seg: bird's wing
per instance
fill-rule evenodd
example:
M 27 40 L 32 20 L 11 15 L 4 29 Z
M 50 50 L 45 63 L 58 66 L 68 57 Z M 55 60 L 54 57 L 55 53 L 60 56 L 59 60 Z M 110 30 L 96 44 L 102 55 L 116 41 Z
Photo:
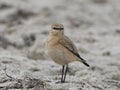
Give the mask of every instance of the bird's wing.
M 62 36 L 64 37 L 59 41 L 61 45 L 65 47 L 65 48 L 71 52 L 76 56 L 79 58 L 80 58 L 81 62 L 82 62 L 87 66 L 89 66 L 84 59 L 80 56 L 76 47 L 72 41 L 66 36 Z
M 79 57 L 78 51 L 76 47 L 72 41 L 66 36 L 62 36 L 64 37 L 60 40 L 60 44 L 66 48 L 67 49 L 78 57 Z

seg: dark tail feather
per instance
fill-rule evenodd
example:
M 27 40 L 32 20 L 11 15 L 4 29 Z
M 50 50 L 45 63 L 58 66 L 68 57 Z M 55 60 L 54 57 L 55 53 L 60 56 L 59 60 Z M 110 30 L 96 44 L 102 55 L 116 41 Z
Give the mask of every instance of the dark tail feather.
M 84 59 L 80 57 L 82 63 L 88 67 L 90 67 L 90 66 L 87 62 L 86 64 L 86 60 L 84 60 Z
M 83 64 L 89 67 L 91 66 L 85 62 L 82 62 Z

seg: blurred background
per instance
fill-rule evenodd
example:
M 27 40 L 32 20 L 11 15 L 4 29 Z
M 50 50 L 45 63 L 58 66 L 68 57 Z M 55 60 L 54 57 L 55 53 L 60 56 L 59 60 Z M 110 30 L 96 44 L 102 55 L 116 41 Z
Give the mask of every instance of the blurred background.
M 25 79 L 26 76 L 30 78 L 36 78 L 40 80 L 46 84 L 43 86 L 47 88 L 45 90 L 86 90 L 119 90 L 120 86 L 120 0 L 0 0 L 0 89 L 10 88 L 15 89 L 15 87 L 8 87 L 8 80 L 12 83 L 6 75 L 4 69 L 6 66 L 7 73 L 12 76 L 18 79 Z M 45 47 L 45 42 L 50 29 L 53 23 L 62 23 L 65 28 L 65 34 L 70 37 L 77 47 L 79 52 L 82 57 L 86 59 L 91 66 L 90 68 L 86 68 L 85 66 L 78 62 L 74 62 L 69 65 L 69 69 L 70 69 L 68 74 L 69 78 L 67 78 L 68 83 L 62 85 L 54 83 L 60 79 L 61 71 L 61 66 L 57 65 L 51 60 L 47 54 L 47 51 Z M 39 88 L 35 89 L 37 85 L 33 85 L 32 90 L 44 90 Z M 23 87 L 19 87 L 19 89 L 23 88 Z

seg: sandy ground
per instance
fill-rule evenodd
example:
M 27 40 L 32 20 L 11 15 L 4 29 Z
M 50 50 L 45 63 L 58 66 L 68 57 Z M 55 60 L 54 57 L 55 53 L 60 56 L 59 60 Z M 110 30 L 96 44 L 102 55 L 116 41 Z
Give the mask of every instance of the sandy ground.
M 0 90 L 120 90 L 120 0 L 0 0 Z M 52 23 L 61 23 L 65 25 L 65 32 L 74 42 L 78 49 L 81 56 L 86 59 L 91 66 L 92 67 L 88 68 L 82 64 L 78 62 L 74 62 L 69 64 L 69 71 L 67 75 L 66 82 L 62 84 L 60 83 L 55 83 L 60 80 L 61 76 L 61 66 L 56 64 L 48 57 L 47 52 L 45 48 L 45 41 Z

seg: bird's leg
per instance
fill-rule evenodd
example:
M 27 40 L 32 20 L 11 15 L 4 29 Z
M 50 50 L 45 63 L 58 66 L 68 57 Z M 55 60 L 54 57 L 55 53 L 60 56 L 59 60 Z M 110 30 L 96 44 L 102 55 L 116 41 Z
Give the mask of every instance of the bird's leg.
M 63 82 L 64 71 L 65 67 L 63 64 L 62 69 L 62 73 L 61 82 Z
M 68 70 L 68 66 L 67 65 L 64 73 L 64 77 L 62 82 L 65 82 L 66 76 Z

